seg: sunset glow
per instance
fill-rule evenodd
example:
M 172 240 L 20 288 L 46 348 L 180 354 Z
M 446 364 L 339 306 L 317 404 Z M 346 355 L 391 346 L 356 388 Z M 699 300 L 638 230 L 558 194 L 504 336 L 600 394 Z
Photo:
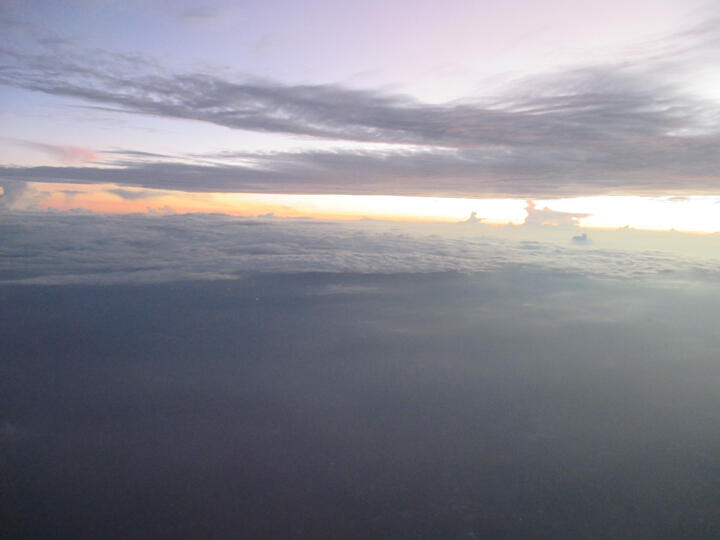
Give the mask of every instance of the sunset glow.
M 195 193 L 122 187 L 110 184 L 70 184 L 34 183 L 30 186 L 37 191 L 37 203 L 40 208 L 62 211 L 75 210 L 124 214 L 135 213 L 218 213 L 247 217 L 270 216 L 281 218 L 298 218 L 351 220 L 364 219 L 417 222 L 458 222 L 470 219 L 493 225 L 517 225 L 526 222 L 528 201 L 520 199 L 482 199 L 435 197 L 229 193 Z M 616 196 L 600 196 L 557 199 L 540 199 L 533 201 L 535 208 L 576 216 L 569 221 L 581 229 L 617 229 L 627 227 L 641 230 L 704 233 L 720 232 L 720 196 L 660 197 Z
M 720 539 L 720 64 L 720 2 L 713 0 L 0 0 L 0 528 L 3 538 L 303 539 L 448 538 L 662 538 Z

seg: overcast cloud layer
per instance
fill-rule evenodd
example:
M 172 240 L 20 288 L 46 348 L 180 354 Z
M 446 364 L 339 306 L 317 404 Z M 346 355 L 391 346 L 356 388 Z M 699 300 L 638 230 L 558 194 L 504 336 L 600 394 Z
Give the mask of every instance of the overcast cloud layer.
M 684 85 L 693 74 L 687 66 L 712 62 L 717 41 L 714 23 L 657 42 L 614 63 L 579 65 L 560 72 L 529 76 L 508 86 L 502 95 L 443 104 L 426 104 L 409 96 L 332 84 L 294 85 L 233 75 L 194 71 L 178 73 L 161 68 L 152 59 L 94 50 L 80 50 L 67 44 L 23 46 L 0 47 L 0 84 L 35 92 L 73 98 L 89 107 L 167 118 L 192 120 L 240 130 L 307 137 L 323 142 L 383 143 L 385 149 L 258 153 L 226 152 L 211 155 L 153 159 L 135 149 L 103 154 L 108 159 L 92 159 L 94 154 L 75 148 L 53 151 L 64 158 L 88 157 L 89 167 L 2 167 L 0 178 L 66 182 L 112 182 L 128 185 L 198 191 L 433 194 L 464 195 L 561 196 L 619 191 L 642 193 L 715 192 L 720 186 L 720 137 L 718 104 L 688 93 Z
M 0 318 L 4 339 L 0 354 L 0 453 L 2 462 L 4 530 L 13 538 L 225 538 L 239 536 L 250 538 L 718 538 L 720 524 L 717 519 L 720 445 L 719 293 L 717 286 L 668 288 L 647 283 L 591 280 L 527 267 L 472 275 L 283 274 L 220 282 L 202 281 L 134 286 L 0 287 Z
M 135 283 L 197 279 L 228 279 L 255 272 L 335 272 L 380 273 L 479 272 L 518 265 L 595 277 L 628 279 L 667 276 L 671 278 L 717 279 L 718 260 L 680 257 L 673 253 L 657 251 L 608 249 L 593 245 L 587 235 L 579 242 L 577 229 L 568 228 L 565 241 L 531 241 L 504 239 L 487 234 L 493 228 L 475 224 L 446 225 L 439 235 L 411 225 L 402 226 L 379 222 L 342 223 L 268 218 L 242 219 L 227 216 L 198 214 L 159 216 L 137 215 L 112 216 L 25 212 L 3 214 L 0 220 L 0 232 L 5 239 L 0 266 L 0 283 L 33 284 L 100 283 Z

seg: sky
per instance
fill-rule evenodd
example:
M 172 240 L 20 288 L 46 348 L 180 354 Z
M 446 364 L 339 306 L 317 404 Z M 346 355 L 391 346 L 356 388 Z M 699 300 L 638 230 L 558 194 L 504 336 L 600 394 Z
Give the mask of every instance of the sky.
M 656 0 L 354 1 L 0 0 L 0 536 L 12 538 L 720 538 L 720 255 L 720 13 L 717 2 Z
M 706 233 L 720 230 L 712 203 L 718 202 L 720 84 L 716 3 L 710 2 L 622 1 L 454 1 L 441 6 L 434 2 L 121 2 L 98 0 L 57 2 L 4 0 L 0 23 L 5 39 L 0 51 L 0 182 L 16 194 L 19 185 L 46 194 L 35 207 L 120 212 L 158 210 L 226 212 L 247 216 L 270 212 L 290 216 L 458 221 L 473 212 L 488 222 L 517 222 L 519 209 L 529 198 L 552 210 L 594 214 L 579 224 L 586 227 L 680 230 Z M 158 201 L 154 189 L 172 192 L 172 201 Z M 431 204 L 419 197 L 470 201 Z M 669 212 L 667 199 L 684 201 Z M 147 193 L 147 206 L 139 207 L 140 193 Z

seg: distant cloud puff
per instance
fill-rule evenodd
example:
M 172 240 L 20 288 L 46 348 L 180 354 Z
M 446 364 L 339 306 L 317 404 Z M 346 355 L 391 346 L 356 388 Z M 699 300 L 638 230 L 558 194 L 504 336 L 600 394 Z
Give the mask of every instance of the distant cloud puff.
M 588 245 L 592 243 L 592 240 L 588 237 L 587 233 L 582 233 L 584 234 L 573 236 L 572 239 L 572 243 L 579 245 Z
M 89 148 L 71 145 L 60 145 L 50 144 L 11 138 L 4 138 L 4 140 L 30 148 L 42 152 L 55 158 L 63 164 L 72 164 L 90 162 L 97 160 L 98 156 L 96 152 Z
M 547 208 L 541 209 L 537 209 L 535 201 L 529 200 L 526 207 L 527 217 L 525 223 L 527 225 L 546 225 L 572 227 L 576 225 L 577 220 L 588 216 L 588 214 L 574 213 L 554 211 Z
M 469 217 L 465 220 L 460 223 L 468 224 L 481 223 L 483 220 L 483 218 L 477 216 L 477 212 L 473 211 L 472 211 Z
M 2 189 L 2 194 L 0 197 L 0 208 L 13 211 L 23 211 L 36 209 L 37 203 L 42 196 L 37 190 L 23 182 L 12 181 L 4 183 L 0 186 Z
M 162 194 L 151 191 L 145 190 L 133 190 L 118 188 L 114 189 L 108 189 L 107 191 L 125 200 L 140 200 L 153 198 L 162 196 Z

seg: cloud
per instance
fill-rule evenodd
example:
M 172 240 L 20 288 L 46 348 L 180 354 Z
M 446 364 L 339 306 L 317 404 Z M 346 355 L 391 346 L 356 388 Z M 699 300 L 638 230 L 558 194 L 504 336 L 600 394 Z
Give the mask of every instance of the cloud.
M 71 145 L 57 145 L 4 137 L 4 140 L 32 149 L 37 150 L 55 158 L 62 163 L 67 164 L 90 162 L 97 160 L 98 156 L 96 152 L 89 148 Z
M 570 213 L 566 212 L 554 211 L 547 208 L 541 209 L 536 208 L 536 204 L 533 200 L 528 200 L 526 209 L 527 215 L 525 222 L 525 226 L 543 226 L 547 225 L 558 226 L 566 226 L 575 227 L 578 220 L 589 216 L 591 214 Z
M 696 104 L 679 100 L 670 89 L 650 86 L 644 80 L 650 74 L 615 65 L 590 67 L 525 81 L 522 88 L 540 88 L 531 92 L 520 90 L 481 105 L 472 103 L 439 105 L 424 104 L 406 96 L 367 90 L 356 90 L 336 85 L 288 85 L 260 80 L 235 81 L 204 73 L 167 74 L 139 58 L 103 53 L 91 63 L 79 56 L 58 60 L 56 56 L 33 55 L 4 50 L 7 68 L 0 77 L 1 83 L 26 89 L 73 97 L 130 111 L 168 117 L 200 120 L 236 129 L 305 135 L 330 139 L 472 148 L 491 146 L 524 147 L 528 146 L 585 148 L 597 145 L 612 149 L 641 137 L 663 137 L 667 130 L 693 126 L 697 120 L 690 109 Z
M 136 190 L 138 191 L 119 188 L 115 189 L 110 189 L 106 191 L 113 194 L 125 200 L 140 200 L 154 198 L 163 196 L 163 194 L 150 191 Z
M 154 61 L 135 55 L 79 50 L 64 45 L 61 55 L 42 46 L 23 48 L 7 45 L 0 48 L 0 84 L 79 100 L 101 109 L 205 122 L 233 129 L 304 136 L 316 139 L 386 144 L 383 150 L 355 150 L 259 153 L 229 152 L 206 157 L 221 162 L 218 166 L 197 167 L 190 156 L 177 158 L 177 163 L 146 163 L 155 156 L 132 150 L 117 153 L 122 171 L 61 169 L 3 169 L 4 177 L 41 179 L 47 181 L 107 181 L 143 186 L 205 191 L 210 189 L 308 192 L 461 195 L 559 196 L 624 191 L 647 193 L 716 191 L 720 185 L 720 106 L 683 92 L 687 65 L 714 58 L 712 51 L 717 41 L 717 22 L 647 45 L 641 54 L 629 55 L 623 62 L 588 65 L 529 77 L 515 82 L 500 95 L 443 104 L 423 103 L 409 96 L 377 90 L 355 89 L 335 84 L 294 85 L 248 77 L 235 77 L 203 72 L 173 73 Z M 96 159 L 90 149 L 27 143 L 68 163 Z M 256 165 L 248 166 L 231 163 L 239 157 Z
M 592 244 L 592 240 L 588 237 L 587 233 L 583 233 L 583 234 L 572 236 L 571 240 L 573 244 L 582 245 L 587 245 Z
M 129 155 L 107 167 L 0 167 L 0 178 L 47 182 L 103 183 L 110 182 L 122 185 L 196 192 L 221 191 L 232 192 L 379 194 L 446 196 L 501 196 L 539 198 L 626 191 L 645 194 L 702 192 L 716 192 L 720 183 L 711 167 L 720 168 L 720 152 L 710 151 L 693 166 L 699 174 L 688 179 L 679 163 L 671 163 L 672 156 L 659 156 L 634 173 L 609 172 L 619 164 L 593 164 L 588 157 L 583 164 L 563 160 L 568 155 L 553 154 L 530 148 L 522 153 L 508 155 L 502 150 L 412 149 L 390 149 L 380 151 L 322 151 L 226 154 L 226 161 L 208 164 L 179 161 L 159 161 L 135 160 Z M 243 164 L 233 163 L 238 158 L 243 158 Z
M 4 183 L 0 186 L 2 189 L 2 195 L 0 195 L 0 208 L 7 210 L 18 211 L 34 210 L 37 206 L 37 203 L 42 196 L 36 189 L 24 182 L 13 181 Z
M 528 241 L 492 236 L 494 228 L 480 224 L 467 228 L 449 224 L 445 228 L 368 222 L 342 223 L 258 218 L 240 219 L 227 216 L 198 214 L 154 216 L 140 214 L 123 216 L 35 212 L 4 214 L 0 232 L 4 240 L 0 283 L 93 283 L 174 281 L 184 279 L 218 279 L 235 278 L 249 273 L 306 272 L 410 273 L 454 272 L 473 273 L 507 268 L 531 266 L 555 272 L 623 279 L 691 275 L 713 280 L 718 279 L 718 261 L 692 258 L 658 251 L 589 248 L 580 252 L 567 244 L 566 237 L 555 241 Z
M 483 218 L 477 216 L 477 212 L 473 211 L 472 211 L 469 217 L 465 220 L 459 223 L 464 224 L 472 224 L 481 223 L 483 220 Z
M 126 158 L 169 158 L 173 157 L 166 154 L 162 154 L 142 151 L 126 149 L 117 149 L 113 150 L 103 150 L 102 154 L 113 156 L 122 156 Z
M 717 191 L 720 180 L 720 107 L 684 93 L 680 75 L 689 57 L 697 57 L 715 37 L 707 30 L 692 35 L 692 46 L 683 48 L 676 43 L 677 36 L 621 63 L 583 66 L 521 80 L 497 97 L 428 105 L 409 96 L 376 90 L 358 90 L 335 84 L 291 85 L 246 77 L 238 78 L 203 72 L 173 73 L 140 56 L 67 50 L 66 54 L 32 53 L 6 46 L 0 50 L 0 84 L 77 99 L 104 109 L 205 122 L 234 129 L 305 136 L 324 140 L 383 143 L 387 150 L 253 154 L 231 153 L 213 156 L 220 161 L 241 157 L 256 162 L 255 168 L 230 164 L 202 169 L 187 164 L 141 165 L 131 162 L 141 156 L 128 154 L 127 170 L 114 175 L 127 184 L 203 191 L 209 189 L 345 193 L 486 194 L 535 197 L 624 191 L 648 193 L 675 191 Z M 48 173 L 46 180 L 82 180 L 83 174 L 95 181 L 108 172 L 65 170 L 6 171 L 2 174 L 15 177 Z

